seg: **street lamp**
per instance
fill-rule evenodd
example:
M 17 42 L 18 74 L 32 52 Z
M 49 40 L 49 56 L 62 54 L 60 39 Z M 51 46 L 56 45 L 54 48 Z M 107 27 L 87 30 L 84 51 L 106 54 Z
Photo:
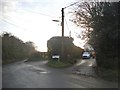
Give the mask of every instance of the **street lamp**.
M 58 20 L 53 20 L 51 21 L 57 22 L 61 22 L 62 29 L 62 33 L 61 44 L 61 57 L 60 57 L 63 62 L 64 58 L 64 9 L 63 7 L 61 11 L 62 13 L 62 21 Z
M 55 22 L 61 22 L 58 20 L 51 20 Z
M 62 15 L 62 21 L 58 20 L 53 20 L 51 21 L 57 22 L 61 22 L 62 30 L 62 37 L 64 37 L 64 9 L 65 9 L 78 3 L 80 2 L 76 2 L 74 3 L 69 5 L 61 9 Z
M 61 45 L 61 59 L 63 62 L 64 58 L 64 9 L 63 7 L 61 11 L 62 13 L 62 19 L 61 24 L 62 28 L 62 32 Z M 53 20 L 51 21 L 60 22 L 59 20 L 58 20 Z

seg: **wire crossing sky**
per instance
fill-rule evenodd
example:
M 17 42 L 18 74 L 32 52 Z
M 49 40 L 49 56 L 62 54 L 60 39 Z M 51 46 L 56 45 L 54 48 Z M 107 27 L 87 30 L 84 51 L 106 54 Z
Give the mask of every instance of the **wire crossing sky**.
M 75 0 L 2 0 L 0 3 L 1 8 L 0 13 L 0 32 L 6 31 L 11 33 L 15 36 L 16 36 L 25 42 L 28 41 L 32 41 L 35 45 L 39 51 L 47 51 L 47 40 L 54 36 L 61 36 L 61 23 L 59 22 L 54 22 L 51 20 L 60 20 L 61 22 L 61 9 L 65 7 L 66 7 L 65 14 L 65 36 L 69 36 L 70 31 L 72 33 L 71 36 L 74 37 L 74 41 L 75 45 L 79 46 L 83 46 L 82 40 L 80 44 L 80 40 L 77 39 L 75 34 L 74 32 L 79 28 L 76 28 L 74 24 L 69 21 L 70 17 L 66 14 L 68 14 L 68 11 L 67 6 L 71 5 L 77 1 Z

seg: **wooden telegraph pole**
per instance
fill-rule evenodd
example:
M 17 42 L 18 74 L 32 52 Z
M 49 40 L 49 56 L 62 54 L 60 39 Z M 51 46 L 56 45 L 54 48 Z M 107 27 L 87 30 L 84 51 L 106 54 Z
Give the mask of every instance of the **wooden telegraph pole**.
M 61 59 L 63 62 L 64 58 L 64 9 L 63 7 L 61 11 L 62 13 L 62 23 L 61 21 L 62 29 L 62 35 L 61 48 Z
M 61 13 L 62 11 L 62 20 L 61 24 L 62 28 L 62 39 L 61 44 L 62 42 L 61 46 L 62 44 L 61 49 L 61 60 L 64 60 L 64 53 L 65 55 L 64 48 L 65 48 L 64 45 L 64 38 L 65 40 L 64 33 L 64 9 L 65 9 L 78 3 L 80 2 L 76 2 L 66 7 L 62 8 Z
M 62 37 L 64 37 L 64 8 L 62 8 L 61 12 L 62 10 Z

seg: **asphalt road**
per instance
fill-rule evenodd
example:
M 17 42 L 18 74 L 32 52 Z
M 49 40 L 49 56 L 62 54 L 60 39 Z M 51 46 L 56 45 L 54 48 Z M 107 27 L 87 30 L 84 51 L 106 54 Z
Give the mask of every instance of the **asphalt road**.
M 3 66 L 2 71 L 3 69 L 2 76 L 2 87 L 5 88 L 117 88 L 118 86 L 118 84 L 116 83 L 105 81 L 99 78 L 90 77 L 81 75 L 73 74 L 72 71 L 74 71 L 75 68 L 79 66 L 79 67 L 83 67 L 82 72 L 86 71 L 86 72 L 91 70 L 91 69 L 89 70 L 90 67 L 84 70 L 84 67 L 89 66 L 91 62 L 82 60 L 79 63 L 72 67 L 64 69 L 58 69 L 50 68 L 45 65 L 47 62 L 48 61 L 44 61 L 26 62 L 22 61 L 6 65 Z M 84 63 L 86 62 L 87 64 Z

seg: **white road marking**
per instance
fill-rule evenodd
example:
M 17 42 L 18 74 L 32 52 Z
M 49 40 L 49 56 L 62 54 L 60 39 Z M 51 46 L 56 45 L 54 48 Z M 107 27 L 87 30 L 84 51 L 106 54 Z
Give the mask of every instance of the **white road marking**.
M 87 61 L 82 60 L 81 62 L 76 64 L 76 66 L 78 66 L 86 62 Z

